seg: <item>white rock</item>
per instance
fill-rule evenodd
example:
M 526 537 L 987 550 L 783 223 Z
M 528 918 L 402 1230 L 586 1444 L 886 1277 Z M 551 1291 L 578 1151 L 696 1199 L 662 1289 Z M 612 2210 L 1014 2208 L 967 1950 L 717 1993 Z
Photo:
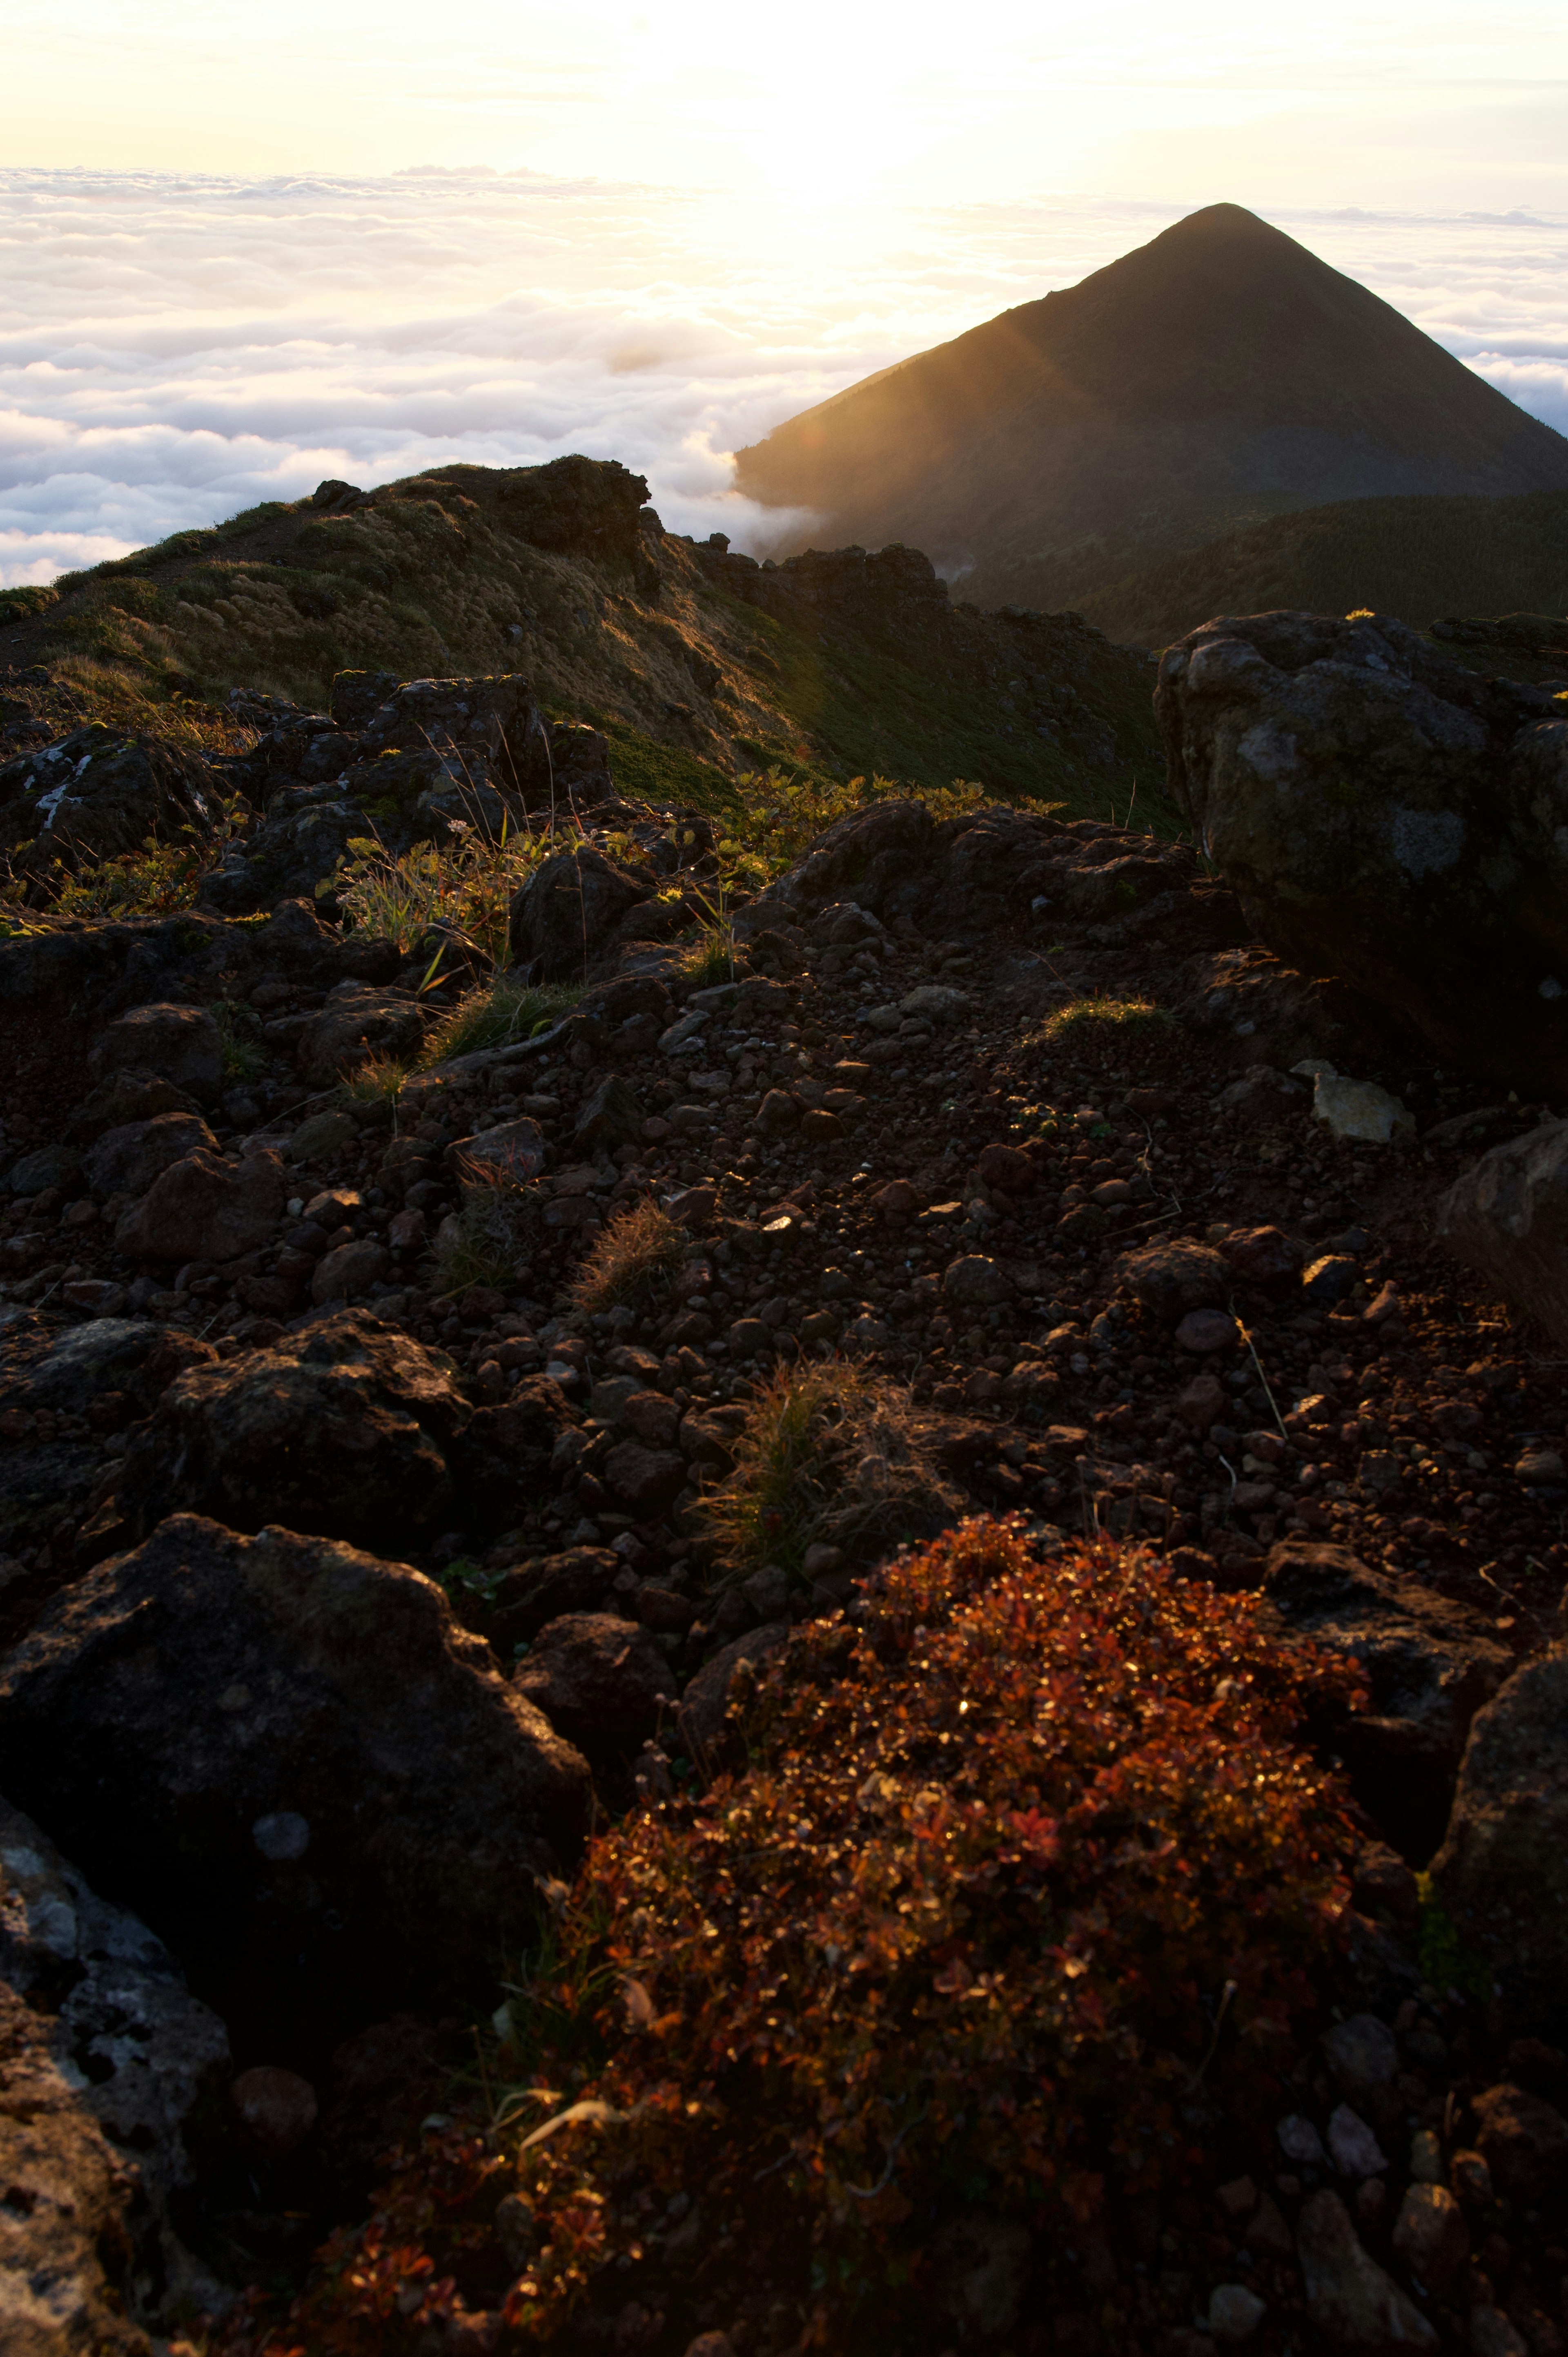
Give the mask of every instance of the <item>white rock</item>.
M 1359 1082 L 1324 1071 L 1316 1076 L 1313 1107 L 1315 1117 L 1326 1125 L 1335 1138 L 1386 1145 L 1414 1135 L 1415 1121 L 1401 1100 L 1371 1082 Z

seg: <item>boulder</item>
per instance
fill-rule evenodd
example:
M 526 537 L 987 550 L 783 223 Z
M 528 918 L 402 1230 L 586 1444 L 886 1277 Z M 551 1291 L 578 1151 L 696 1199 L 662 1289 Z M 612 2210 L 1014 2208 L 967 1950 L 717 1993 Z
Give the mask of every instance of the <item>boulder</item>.
M 512 1681 L 514 1690 L 545 1716 L 560 1733 L 593 1756 L 633 1753 L 655 1732 L 662 1706 L 673 1703 L 677 1689 L 670 1666 L 652 1634 L 639 1623 L 602 1613 L 575 1613 L 549 1621 L 537 1634 Z
M 118 2163 L 120 2240 L 135 2244 L 153 2280 L 174 2275 L 190 2292 L 195 2266 L 168 2224 L 168 2198 L 199 2179 L 208 2135 L 206 2116 L 230 2074 L 229 2039 L 220 2017 L 189 1995 L 172 1956 L 141 1921 L 102 1899 L 33 1821 L 0 1799 L 0 2007 L 21 1998 L 31 2011 L 49 2056 Z M 8 2073 L 0 2061 L 0 2153 L 6 2144 Z M 9 2200 L 0 2204 L 0 2221 L 15 2212 Z M 0 2238 L 0 2276 L 8 2255 Z M 0 2318 L 11 2313 L 0 2294 Z
M 147 1075 L 167 1082 L 204 1103 L 217 1100 L 224 1075 L 222 1039 L 214 1017 L 205 1010 L 186 1005 L 156 1002 L 134 1007 L 104 1028 L 90 1055 L 90 1069 L 102 1081 L 123 1072 Z
M 1495 2187 L 1502 2196 L 1528 2206 L 1556 2198 L 1568 2184 L 1568 2121 L 1550 2102 L 1506 2082 L 1489 2088 L 1474 2099 L 1477 2147 L 1487 2162 Z
M 284 1167 L 281 1156 L 266 1150 L 229 1162 L 211 1150 L 199 1147 L 162 1170 L 141 1200 L 125 1212 L 115 1228 L 115 1249 L 134 1257 L 174 1263 L 205 1261 L 220 1264 L 253 1251 L 272 1239 L 286 1200 Z
M 172 1514 L 144 1545 L 90 1572 L 58 1599 L 0 1668 L 0 1776 L 104 1892 L 128 1895 L 177 1952 L 298 1971 L 369 2018 L 369 1998 L 411 1984 L 488 1986 L 499 1954 L 528 1935 L 535 1884 L 573 1860 L 585 1832 L 589 1788 L 585 1763 L 494 1670 L 485 1643 L 458 1628 L 440 1587 L 410 1567 L 275 1527 L 249 1539 L 197 1515 Z
M 1568 1976 L 1568 1648 L 1559 1646 L 1516 1671 L 1475 1717 L 1462 1761 L 1445 1837 L 1432 1867 L 1434 1893 L 1466 1948 L 1487 1960 L 1512 2010 L 1525 2018 L 1549 2019 L 1560 2005 Z
M 1310 2323 L 1334 2346 L 1380 2354 L 1395 2350 L 1433 2350 L 1439 2345 L 1435 2330 L 1361 2245 L 1348 2213 L 1337 2193 L 1326 2190 L 1312 2194 L 1303 2205 L 1297 2225 L 1297 2248 Z
M 1568 1122 L 1555 1120 L 1491 1149 L 1455 1181 L 1442 1200 L 1438 1222 L 1439 1239 L 1459 1260 L 1481 1272 L 1504 1297 L 1539 1320 L 1559 1345 L 1568 1343 Z
M 731 1642 L 712 1657 L 688 1684 L 682 1697 L 678 1721 L 679 1737 L 685 1750 L 701 1769 L 709 1766 L 717 1755 L 732 1691 L 743 1663 L 756 1670 L 789 1641 L 789 1623 L 780 1620 L 760 1626 Z
M 117 1194 L 142 1196 L 163 1171 L 200 1147 L 216 1156 L 218 1142 L 203 1119 L 188 1112 L 170 1111 L 154 1117 L 111 1127 L 102 1132 L 83 1158 L 82 1172 L 90 1191 L 101 1200 Z
M 1013 1298 L 1015 1286 L 999 1264 L 983 1255 L 965 1255 L 949 1265 L 943 1275 L 942 1290 L 948 1301 L 961 1308 L 994 1306 Z
M 122 1509 L 144 1534 L 166 1514 L 184 1511 L 212 1515 L 237 1529 L 254 1532 L 268 1523 L 371 1545 L 402 1545 L 450 1511 L 454 1493 L 449 1451 L 473 1414 L 447 1367 L 402 1332 L 353 1308 L 320 1318 L 267 1349 L 195 1369 L 170 1384 L 155 1415 L 128 1449 L 118 1493 Z
M 211 1346 L 178 1330 L 145 1318 L 99 1318 L 43 1340 L 32 1349 L 14 1348 L 8 1364 L 0 1374 L 0 1405 L 84 1412 L 109 1394 L 124 1394 L 133 1416 L 149 1411 L 168 1383 L 190 1366 L 210 1364 L 217 1357 Z
M 624 1568 L 624 1559 L 609 1548 L 580 1546 L 534 1559 L 507 1574 L 497 1585 L 486 1614 L 485 1628 L 500 1657 L 508 1661 L 518 1647 L 531 1642 L 546 1624 L 569 1615 L 600 1614 L 608 1607 L 617 1577 Z
M 424 1036 L 427 1015 L 418 1000 L 406 995 L 353 986 L 348 996 L 332 997 L 307 1024 L 298 1039 L 295 1056 L 302 1078 L 313 1087 L 326 1088 L 377 1054 L 403 1060 L 416 1054 Z
M 1117 1277 L 1144 1308 L 1174 1326 L 1187 1311 L 1215 1307 L 1226 1301 L 1232 1280 L 1225 1257 L 1216 1249 L 1183 1238 L 1147 1244 L 1124 1255 L 1117 1266 Z
M 81 1147 L 89 1147 L 108 1130 L 147 1123 L 167 1113 L 198 1114 L 197 1102 L 169 1082 L 153 1075 L 116 1071 L 96 1085 L 71 1116 L 68 1127 L 70 1137 Z
M 1358 1795 L 1396 1849 L 1420 1862 L 1440 1841 L 1473 1717 L 1507 1679 L 1512 1661 L 1478 1612 L 1362 1564 L 1348 1549 L 1326 1543 L 1288 1539 L 1274 1544 L 1266 1560 L 1262 1586 L 1276 1626 L 1359 1662 L 1370 1683 L 1370 1706 L 1336 1727 L 1333 1745 L 1344 1757 Z
M 175 840 L 187 826 L 204 834 L 210 824 L 218 799 L 211 770 L 203 756 L 155 737 L 129 737 L 123 731 L 95 721 L 52 744 L 0 764 L 0 851 L 21 874 L 44 874 L 59 864 L 71 871 L 83 864 L 139 851 L 151 838 Z
M 1549 694 L 1508 679 L 1485 678 L 1444 657 L 1402 622 L 1382 616 L 1345 619 L 1278 612 L 1210 621 L 1165 651 L 1155 697 L 1173 797 L 1236 893 L 1249 923 L 1272 950 L 1308 974 L 1331 974 L 1414 1022 L 1444 1058 L 1553 1098 L 1568 1082 L 1568 942 L 1560 914 L 1568 837 L 1568 723 Z
M 554 854 L 538 867 L 512 900 L 510 920 L 509 963 L 535 970 L 544 982 L 584 982 L 589 971 L 610 950 L 614 932 L 629 912 L 653 896 L 655 877 L 628 871 L 585 843 L 570 851 Z
M 573 1444 L 580 1418 L 555 1379 L 537 1374 L 520 1383 L 501 1404 L 478 1409 L 449 1450 L 463 1505 L 493 1528 L 504 1528 L 537 1507 L 541 1492 L 553 1486 L 552 1469 L 559 1447 Z
M 11 1194 L 28 1199 L 52 1189 L 73 1189 L 81 1169 L 81 1157 L 71 1146 L 57 1143 L 36 1150 L 13 1163 L 5 1182 Z

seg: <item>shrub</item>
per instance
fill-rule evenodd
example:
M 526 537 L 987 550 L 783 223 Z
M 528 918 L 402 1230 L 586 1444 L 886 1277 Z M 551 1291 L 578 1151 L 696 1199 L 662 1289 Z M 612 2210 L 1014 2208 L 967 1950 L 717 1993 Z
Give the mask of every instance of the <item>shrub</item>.
M 444 847 L 424 843 L 395 856 L 373 836 L 350 838 L 347 861 L 334 873 L 329 887 L 343 914 L 346 929 L 392 942 L 402 950 L 411 950 L 434 922 L 455 924 L 499 967 L 506 960 L 511 899 L 532 873 L 558 845 L 552 834 L 505 831 L 498 840 L 471 826 L 459 823 L 456 844 Z
M 1314 2008 L 1311 1975 L 1334 1955 L 1358 1839 L 1338 1779 L 1294 1747 L 1307 1710 L 1355 1698 L 1355 1672 L 1263 1632 L 1255 1600 L 1176 1580 L 1163 1565 L 1107 1544 L 1037 1559 L 1016 1523 L 972 1522 L 868 1585 L 860 1625 L 809 1624 L 762 1675 L 738 1719 L 749 1760 L 703 1792 L 650 1806 L 596 1841 L 556 1927 L 548 1987 L 535 1987 L 545 2048 L 445 2212 L 413 2171 L 295 2311 L 308 2346 L 403 2346 L 330 2336 L 406 2240 L 401 2288 L 410 2308 L 446 2279 L 460 2238 L 510 2190 L 532 2218 L 537 2254 L 514 2280 L 506 2317 L 526 2343 L 552 2338 L 597 2267 L 616 2306 L 623 2256 L 658 2283 L 667 2197 L 700 2192 L 709 2254 L 732 2253 L 728 2271 L 815 2309 L 800 2346 L 931 2352 L 951 2345 L 932 2244 L 943 2224 L 976 2209 L 1029 2225 L 1036 2315 L 1079 2306 L 1079 2231 L 1217 2166 L 1218 2146 L 1284 2102 L 1294 2017 Z M 723 2259 L 703 2268 L 703 2298 L 723 2298 Z M 502 2072 L 532 2068 L 522 2049 L 502 2047 Z M 446 2143 L 432 2144 L 431 2179 L 452 2169 Z
M 586 1314 L 603 1314 L 622 1304 L 647 1300 L 658 1293 L 681 1264 L 690 1240 L 686 1232 L 653 1201 L 647 1200 L 615 1214 L 594 1241 L 568 1290 L 572 1306 Z
M 930 1536 L 962 1511 L 959 1494 L 944 1481 L 925 1441 L 931 1420 L 912 1407 L 908 1396 L 843 1360 L 783 1367 L 754 1394 L 736 1445 L 736 1470 L 699 1502 L 702 1520 L 725 1573 L 737 1577 L 769 1561 L 796 1571 L 812 1543 L 834 1544 L 859 1557 L 906 1539 Z
M 139 850 L 82 865 L 53 885 L 51 905 L 59 915 L 96 920 L 171 914 L 194 904 L 200 882 L 227 844 L 242 833 L 250 814 L 242 801 L 235 797 L 218 801 L 210 824 L 200 828 L 184 823 L 175 841 L 162 842 L 149 836 Z
M 556 1022 L 582 997 L 581 989 L 560 985 L 524 986 L 504 976 L 493 984 L 467 994 L 435 1026 L 424 1041 L 419 1060 L 422 1069 L 467 1053 L 519 1041 Z

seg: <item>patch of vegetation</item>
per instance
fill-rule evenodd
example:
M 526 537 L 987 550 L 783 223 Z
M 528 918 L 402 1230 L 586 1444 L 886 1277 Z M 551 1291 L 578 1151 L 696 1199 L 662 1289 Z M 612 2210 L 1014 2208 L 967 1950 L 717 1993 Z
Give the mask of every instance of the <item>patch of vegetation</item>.
M 648 1200 L 615 1213 L 595 1239 L 568 1288 L 572 1307 L 589 1315 L 604 1314 L 624 1303 L 646 1303 L 662 1291 L 684 1257 L 691 1238 L 655 1201 Z
M 1074 1001 L 1050 1014 L 1035 1036 L 1038 1042 L 1057 1046 L 1071 1039 L 1083 1043 L 1087 1036 L 1101 1030 L 1122 1033 L 1154 1030 L 1173 1026 L 1175 1018 L 1153 1001 L 1143 997 L 1123 997 L 1097 994 Z
M 489 1164 L 469 1163 L 464 1170 L 461 1205 L 450 1233 L 444 1232 L 436 1249 L 444 1294 L 456 1296 L 474 1284 L 502 1292 L 513 1291 L 532 1264 L 542 1228 L 542 1198 L 537 1186 L 517 1184 Z
M 832 1360 L 783 1367 L 752 1396 L 735 1449 L 735 1471 L 700 1501 L 700 1515 L 723 1578 L 739 1577 L 768 1562 L 798 1572 L 811 1544 L 834 1544 L 863 1562 L 892 1544 L 933 1534 L 961 1511 L 957 1493 L 943 1480 L 926 1442 L 931 1419 L 913 1408 L 907 1395 L 845 1360 Z
M 507 830 L 497 839 L 474 827 L 461 827 L 456 846 L 420 844 L 401 854 L 393 854 L 376 837 L 351 837 L 348 856 L 328 883 L 341 910 L 346 930 L 391 942 L 405 952 L 416 946 L 432 925 L 454 924 L 499 967 L 505 964 L 511 900 L 527 878 L 560 844 L 550 834 Z
M 379 1052 L 344 1076 L 339 1083 L 339 1092 L 346 1100 L 367 1104 L 395 1103 L 413 1068 L 410 1063 L 389 1054 Z
M 504 2319 L 527 2346 L 552 2341 L 599 2276 L 608 2299 L 635 2244 L 657 2279 L 669 2196 L 693 2188 L 751 2280 L 765 2270 L 799 2308 L 812 2346 L 879 2353 L 947 2345 L 932 2222 L 978 2210 L 1029 2230 L 1032 2314 L 1080 2305 L 1082 2230 L 1187 2180 L 1276 2114 L 1317 1974 L 1337 1951 L 1359 1839 L 1343 1784 L 1296 1745 L 1307 1713 L 1354 1698 L 1351 1667 L 1262 1631 L 1256 1600 L 1176 1579 L 1151 1556 L 1102 1544 L 1037 1557 L 1015 1525 L 981 1520 L 890 1565 L 868 1587 L 859 1626 L 836 1619 L 800 1627 L 732 1715 L 747 1762 L 709 1788 L 641 1811 L 595 1842 L 553 1931 L 553 1971 L 528 1992 L 544 2040 L 500 2043 L 492 2075 L 507 2090 L 489 2139 L 446 2126 L 382 2192 L 371 2225 L 338 2239 L 286 2326 L 266 2347 L 411 2348 L 449 2292 L 455 2256 L 482 2249 L 504 2196 L 532 2254 L 509 2291 Z
M 223 1083 L 231 1086 L 248 1083 L 263 1077 L 266 1070 L 266 1056 L 261 1043 L 261 1018 L 249 1006 L 229 1000 L 215 1001 L 211 1009 L 221 1041 Z
M 1423 1980 L 1441 1992 L 1455 1990 L 1477 2002 L 1490 2003 L 1494 1994 L 1494 1973 L 1485 1958 L 1466 1945 L 1454 1923 L 1434 1896 L 1430 1872 L 1416 1876 L 1420 1908 L 1417 1943 L 1419 1964 Z
M 200 827 L 187 822 L 172 843 L 149 837 L 138 851 L 81 865 L 75 871 L 40 879 L 54 912 L 59 916 L 99 920 L 173 914 L 194 904 L 201 879 L 220 858 L 224 845 L 241 832 L 250 813 L 237 797 L 217 802 L 209 825 Z
M 557 1023 L 582 997 L 581 988 L 566 985 L 527 985 L 506 977 L 466 995 L 425 1038 L 418 1060 L 422 1069 L 459 1056 L 522 1040 Z

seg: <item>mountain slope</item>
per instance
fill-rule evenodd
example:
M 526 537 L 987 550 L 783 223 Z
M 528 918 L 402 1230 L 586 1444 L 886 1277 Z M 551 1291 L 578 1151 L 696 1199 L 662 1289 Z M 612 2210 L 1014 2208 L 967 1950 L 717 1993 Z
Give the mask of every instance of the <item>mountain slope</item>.
M 1228 529 L 1301 507 L 1365 496 L 1418 493 L 1502 495 L 1568 488 L 1568 441 L 1509 402 L 1379 298 L 1240 207 L 1219 204 L 1195 214 L 1075 286 L 1018 307 L 803 412 L 736 457 L 740 488 L 766 501 L 815 508 L 827 535 L 876 545 L 895 538 L 923 547 L 982 604 L 1011 599 L 1054 606 Z
M 1568 613 L 1568 490 L 1503 499 L 1407 497 L 1343 502 L 1272 520 L 1173 557 L 1083 597 L 1082 609 L 1103 631 L 1132 643 L 1161 648 L 1214 615 L 1291 608 L 1339 615 L 1362 608 L 1396 615 L 1419 629 L 1442 616 L 1526 609 L 1545 615 Z
M 617 780 L 633 794 L 719 805 L 733 774 L 778 763 L 940 785 L 970 777 L 1002 797 L 1060 800 L 1100 817 L 1141 778 L 1146 799 L 1161 769 L 1144 658 L 1108 644 L 1076 617 L 995 616 L 952 605 L 927 560 L 911 550 L 814 555 L 775 567 L 662 532 L 642 479 L 614 463 L 572 457 L 525 469 L 451 466 L 365 492 L 324 484 L 311 500 L 269 505 L 35 591 L 0 593 L 0 665 L 107 666 L 159 693 L 218 700 L 233 688 L 263 688 L 324 709 L 332 673 L 356 666 L 418 676 L 525 672 L 553 716 L 589 721 L 609 736 Z

